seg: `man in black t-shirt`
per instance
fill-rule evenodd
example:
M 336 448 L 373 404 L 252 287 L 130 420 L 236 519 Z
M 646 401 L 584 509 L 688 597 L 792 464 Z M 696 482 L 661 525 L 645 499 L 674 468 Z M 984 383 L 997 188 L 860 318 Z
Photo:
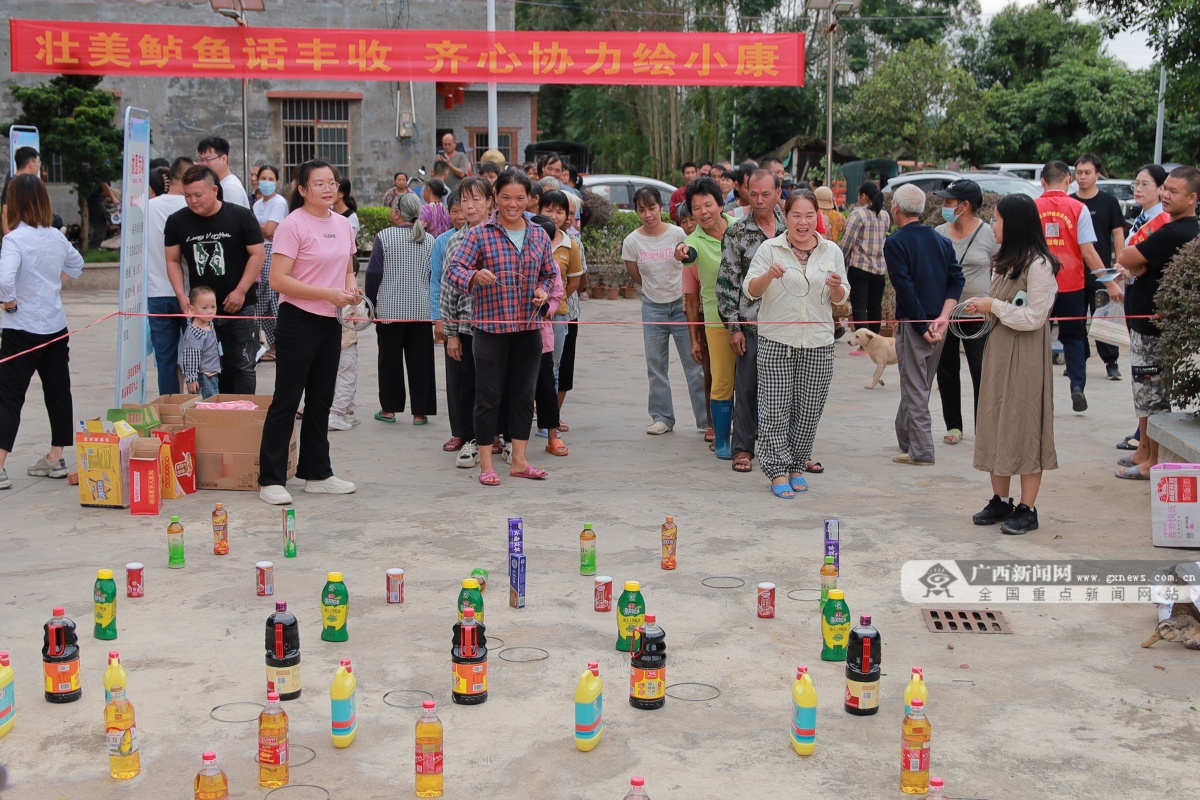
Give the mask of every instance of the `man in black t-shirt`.
M 1108 268 L 1114 266 L 1114 257 L 1119 257 L 1124 247 L 1124 217 L 1118 200 L 1111 194 L 1100 191 L 1096 184 L 1103 171 L 1101 159 L 1091 154 L 1084 154 L 1077 160 L 1075 178 L 1080 188 L 1071 197 L 1083 203 L 1089 211 L 1096 237 L 1094 247 L 1104 267 Z M 1108 380 L 1121 380 L 1118 362 L 1120 349 L 1108 343 L 1096 341 L 1096 351 L 1106 366 Z M 1085 295 L 1089 315 L 1095 312 L 1097 305 L 1097 292 L 1104 292 L 1104 286 L 1093 277 L 1090 270 L 1085 270 Z M 1101 306 L 1109 301 L 1105 297 Z
M 188 284 L 192 287 L 207 286 L 216 293 L 218 312 L 214 325 L 222 351 L 222 368 L 218 385 L 222 393 L 256 394 L 255 359 L 259 345 L 257 337 L 258 324 L 255 319 L 227 319 L 222 317 L 253 315 L 256 301 L 256 282 L 265 259 L 264 236 L 252 211 L 233 203 L 225 203 L 218 199 L 219 181 L 212 169 L 196 164 L 187 170 L 182 180 L 187 207 L 169 216 L 163 229 L 168 274 L 181 308 L 189 308 L 183 269 L 186 264 Z
M 1196 214 L 1196 205 L 1200 192 L 1200 170 L 1182 165 L 1169 174 L 1161 189 L 1162 208 L 1172 219 L 1140 243 L 1125 249 L 1119 259 L 1120 264 L 1135 280 L 1127 289 L 1126 312 L 1132 317 L 1157 314 L 1155 297 L 1166 265 L 1182 247 L 1200 235 L 1200 226 Z M 1171 408 L 1162 383 L 1162 368 L 1157 359 L 1157 349 L 1161 332 L 1155 319 L 1132 318 L 1128 321 L 1131 343 L 1131 366 L 1135 407 L 1139 420 L 1140 442 L 1137 450 L 1131 457 L 1133 465 L 1116 473 L 1118 478 L 1148 480 L 1150 468 L 1158 461 L 1158 444 L 1147 436 L 1147 419 L 1154 414 L 1171 412 Z

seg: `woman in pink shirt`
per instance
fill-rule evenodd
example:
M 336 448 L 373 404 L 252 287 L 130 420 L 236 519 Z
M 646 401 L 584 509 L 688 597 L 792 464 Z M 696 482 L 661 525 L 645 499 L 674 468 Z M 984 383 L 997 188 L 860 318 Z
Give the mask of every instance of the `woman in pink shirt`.
M 338 308 L 354 304 L 359 294 L 353 270 L 353 258 L 356 248 L 350 221 L 331 211 L 339 186 L 339 175 L 326 161 L 312 160 L 299 166 L 289 214 L 275 229 L 269 287 L 279 293 L 279 310 L 276 329 L 276 389 L 264 423 L 260 452 L 260 498 L 271 505 L 287 505 L 293 501 L 286 488 L 288 453 L 296 413 L 303 395 L 307 409 L 301 426 L 297 477 L 305 480 L 305 492 L 343 494 L 355 492 L 355 484 L 335 477 L 330 462 L 327 424 L 334 394 L 341 349 L 341 326 L 336 317 Z

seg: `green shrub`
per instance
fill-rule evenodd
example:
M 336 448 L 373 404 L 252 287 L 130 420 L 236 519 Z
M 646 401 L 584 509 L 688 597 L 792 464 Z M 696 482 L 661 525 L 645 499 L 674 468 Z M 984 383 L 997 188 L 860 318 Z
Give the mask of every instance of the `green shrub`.
M 1158 354 L 1160 365 L 1165 368 L 1165 387 L 1173 406 L 1180 410 L 1194 408 L 1200 399 L 1200 238 L 1184 246 L 1168 264 L 1155 297 L 1159 316 L 1158 324 L 1162 331 Z
M 592 222 L 583 229 L 582 236 L 590 274 L 593 279 L 602 279 L 609 284 L 619 284 L 628 281 L 628 275 L 621 258 L 622 245 L 628 234 L 640 227 L 642 223 L 635 213 L 614 209 L 611 216 L 605 224 L 596 225 L 594 216 Z
M 84 263 L 120 263 L 120 250 L 94 249 L 83 254 Z
M 356 243 L 360 252 L 370 249 L 374 239 L 377 234 L 391 225 L 390 210 L 383 206 L 360 206 L 357 210 L 360 226 Z

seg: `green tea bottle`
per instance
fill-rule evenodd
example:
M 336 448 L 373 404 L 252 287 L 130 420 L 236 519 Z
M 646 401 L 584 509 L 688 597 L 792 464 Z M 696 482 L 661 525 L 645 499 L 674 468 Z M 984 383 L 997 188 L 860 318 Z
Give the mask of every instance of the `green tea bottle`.
M 321 598 L 322 610 L 322 628 L 321 639 L 325 641 L 344 642 L 348 640 L 348 608 L 349 602 L 348 591 L 341 572 L 328 572 L 327 581 L 323 589 Z
M 476 621 L 482 623 L 484 619 L 484 602 L 479 580 L 475 578 L 467 578 L 462 580 L 462 588 L 458 597 L 458 622 L 463 621 L 464 611 L 469 608 L 474 609 Z
M 822 646 L 821 659 L 827 661 L 846 661 L 851 625 L 850 613 L 844 598 L 844 590 L 835 588 L 829 590 L 827 600 L 821 613 Z
M 617 650 L 628 652 L 632 650 L 633 633 L 635 629 L 644 625 L 646 607 L 644 599 L 640 591 L 640 583 L 636 581 L 625 581 L 623 593 L 619 597 L 616 616 L 618 631 Z
M 112 569 L 100 569 L 97 573 L 97 579 L 94 585 L 94 635 L 96 639 L 105 640 L 115 640 L 118 635 L 116 624 L 116 587 Z

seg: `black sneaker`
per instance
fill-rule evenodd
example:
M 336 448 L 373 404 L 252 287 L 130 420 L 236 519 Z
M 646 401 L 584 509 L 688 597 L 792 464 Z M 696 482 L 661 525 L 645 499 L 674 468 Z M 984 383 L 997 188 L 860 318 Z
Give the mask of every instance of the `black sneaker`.
M 1037 530 L 1039 526 L 1036 509 L 1022 503 L 1017 505 L 1010 517 L 1001 524 L 1001 532 L 1010 535 L 1022 535 Z
M 972 520 L 975 525 L 993 525 L 1007 519 L 1013 514 L 1014 506 L 1012 497 L 1006 501 L 1001 499 L 998 495 L 994 495 L 983 510 L 973 515 Z
M 1080 413 L 1086 411 L 1088 408 L 1088 404 L 1084 392 L 1080 389 L 1075 389 L 1071 391 L 1071 396 L 1073 411 Z
M 1107 379 L 1111 381 L 1120 381 L 1122 377 L 1118 364 L 1114 363 L 1106 365 Z

